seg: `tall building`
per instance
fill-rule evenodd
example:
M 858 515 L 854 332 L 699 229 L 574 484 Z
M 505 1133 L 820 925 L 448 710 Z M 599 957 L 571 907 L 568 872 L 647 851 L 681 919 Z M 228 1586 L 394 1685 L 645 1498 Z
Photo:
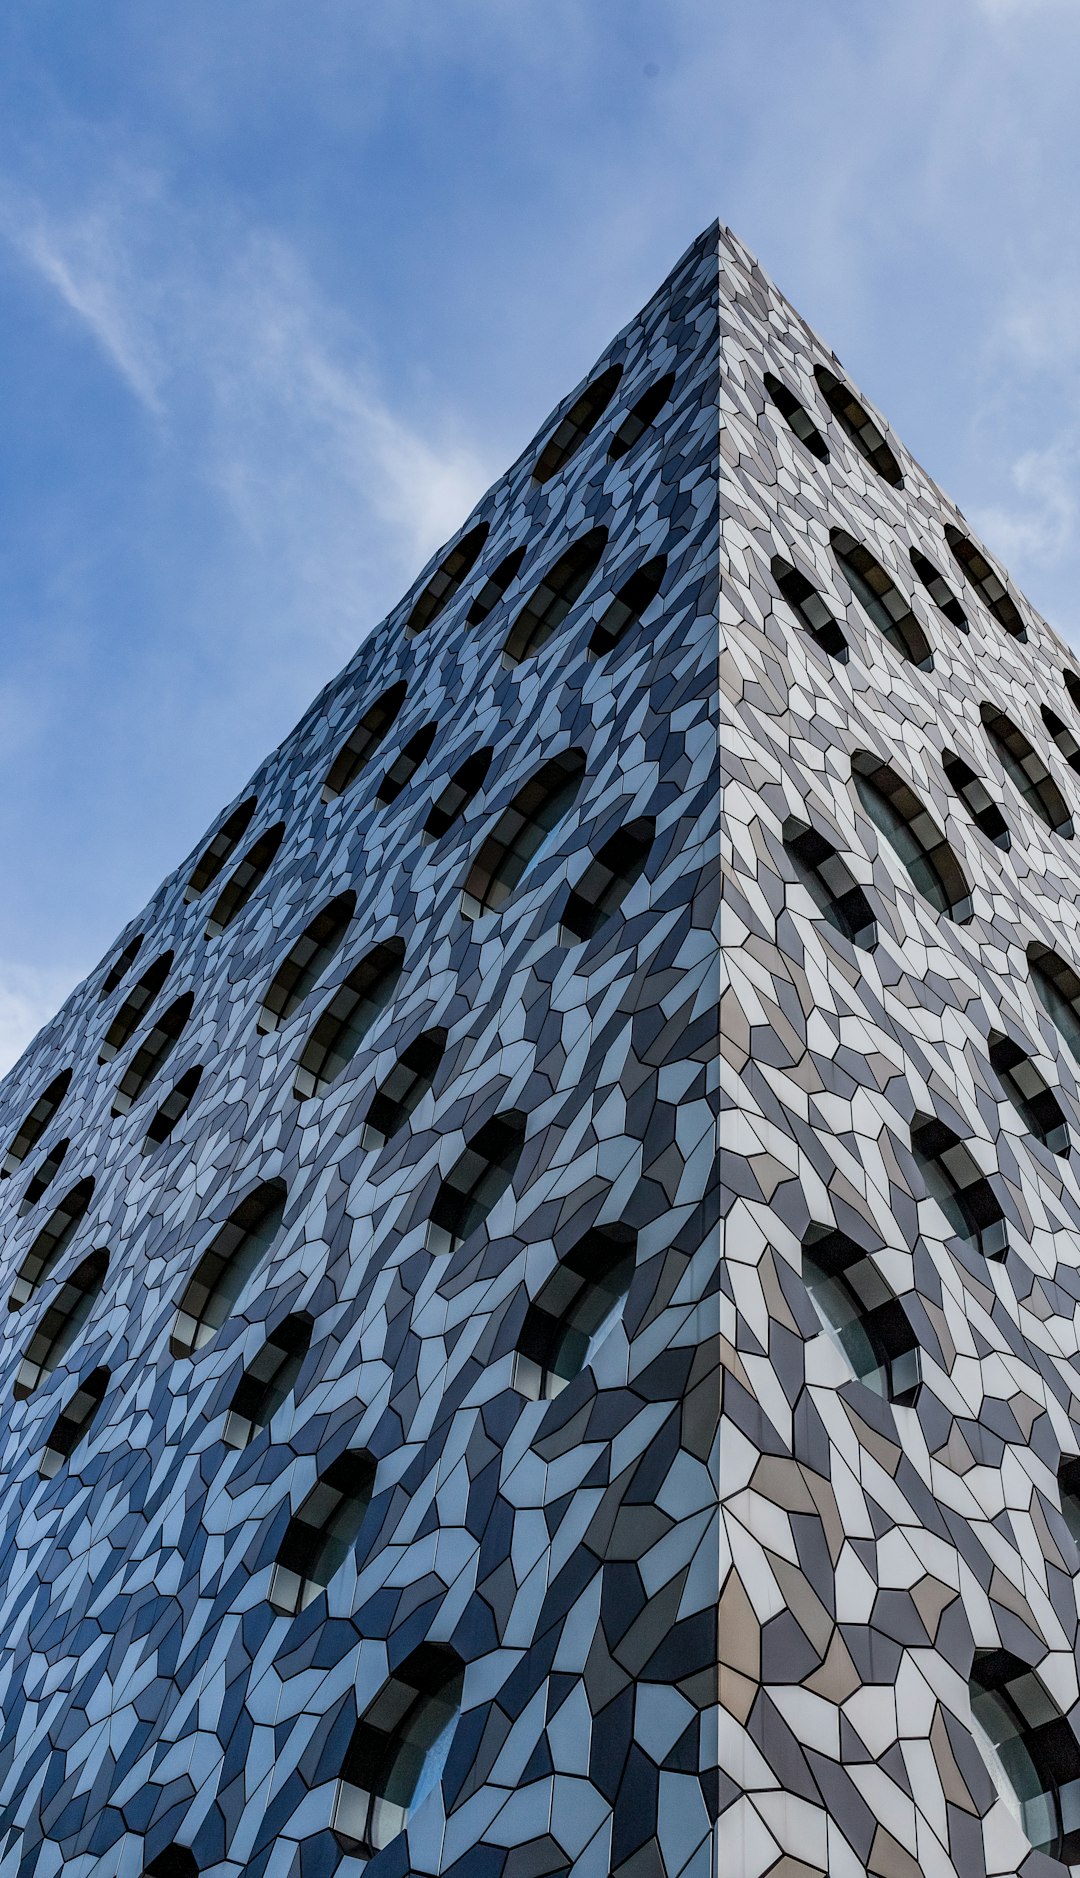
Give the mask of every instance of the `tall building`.
M 5 1878 L 318 1878 L 338 1872 L 376 1878 L 709 1878 L 716 1857 L 719 1388 L 718 1192 L 714 1176 L 719 804 L 715 719 L 718 556 L 716 230 L 706 233 L 268 760 L 32 1045 L 0 1089 L 4 1330 L 0 1391 L 0 1873 Z M 724 241 L 724 323 L 763 316 L 768 294 L 739 250 Z M 751 447 L 765 446 L 753 362 L 739 394 Z M 732 459 L 724 497 L 752 467 Z

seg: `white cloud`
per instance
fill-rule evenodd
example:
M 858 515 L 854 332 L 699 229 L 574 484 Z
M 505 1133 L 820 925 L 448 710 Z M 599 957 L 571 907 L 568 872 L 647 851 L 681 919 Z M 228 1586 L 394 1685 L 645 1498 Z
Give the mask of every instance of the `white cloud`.
M 1000 504 L 980 508 L 974 517 L 979 532 L 1005 564 L 1039 563 L 1043 566 L 1057 562 L 1072 548 L 1080 499 L 1080 458 L 1075 444 L 1059 443 L 1042 450 L 1025 452 L 1011 467 L 1010 481 L 1019 499 L 1017 506 Z
M 73 975 L 57 971 L 41 971 L 22 963 L 0 961 L 0 1076 L 15 1063 L 42 1025 L 49 1020 L 73 987 Z

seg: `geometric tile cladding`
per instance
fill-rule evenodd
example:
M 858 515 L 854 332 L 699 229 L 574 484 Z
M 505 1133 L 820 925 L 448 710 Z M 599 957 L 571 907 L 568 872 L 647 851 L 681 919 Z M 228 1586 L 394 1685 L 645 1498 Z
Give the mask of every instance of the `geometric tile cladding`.
M 882 495 L 808 375 L 816 352 L 737 246 L 708 230 L 66 1003 L 0 1087 L 0 1284 L 0 1873 L 3 1878 L 324 1878 L 609 1878 L 707 1878 L 719 1854 L 731 1871 L 863 1856 L 866 1819 L 897 1846 L 938 1753 L 958 1857 L 990 1801 L 959 1719 L 968 1621 L 1033 1659 L 1065 1709 L 1063 1594 L 1072 1555 L 1052 1471 L 1069 1447 L 1067 1338 L 1069 1165 L 1007 1113 L 1008 1256 L 921 1286 L 927 1439 L 903 1461 L 892 1416 L 819 1337 L 798 1271 L 804 1216 L 871 1233 L 885 1130 L 932 1103 L 985 1160 L 996 1084 L 988 1068 L 967 1108 L 938 1090 L 974 1036 L 976 999 L 1005 969 L 1011 902 L 963 831 L 977 924 L 947 940 L 886 858 L 847 861 L 873 896 L 880 939 L 869 966 L 824 927 L 784 858 L 780 824 L 803 806 L 845 851 L 859 849 L 835 756 L 873 682 L 893 681 L 861 743 L 911 772 L 941 675 L 909 674 L 853 608 L 842 675 L 772 599 L 769 555 L 779 550 L 835 588 L 815 490 L 862 541 L 868 505 L 889 567 L 900 498 Z M 732 916 L 748 925 L 732 1047 L 759 1037 L 741 1094 L 747 1158 L 733 1204 L 729 1540 L 719 1541 L 721 1295 L 716 1143 L 719 857 L 716 619 L 722 510 L 741 699 L 731 803 L 738 850 Z M 1017 797 L 1010 868 L 1029 855 L 1027 940 L 1045 942 L 1044 977 L 1069 999 L 1055 835 Z M 820 475 L 760 391 L 766 357 L 813 409 L 834 455 Z M 1027 776 L 1016 728 L 1061 772 L 1039 719 L 988 672 L 984 683 Z M 1028 1047 L 1071 1120 L 1072 1095 L 1035 1018 L 997 1009 L 994 1023 Z M 948 563 L 973 615 L 972 642 L 1025 676 L 1035 651 L 982 626 L 983 600 Z M 954 740 L 993 793 L 1001 763 L 977 730 Z M 870 994 L 907 925 L 907 972 Z M 978 931 L 989 950 L 963 969 L 946 961 Z M 894 1070 L 883 1003 L 907 1019 Z M 718 1608 L 725 1616 L 724 1709 L 717 1704 Z M 1011 1072 L 1036 1107 L 1043 1100 L 1023 1057 Z M 933 1087 L 902 1083 L 915 1047 Z M 947 1831 L 936 1785 L 926 1829 Z M 866 1705 L 839 1708 L 845 1674 Z

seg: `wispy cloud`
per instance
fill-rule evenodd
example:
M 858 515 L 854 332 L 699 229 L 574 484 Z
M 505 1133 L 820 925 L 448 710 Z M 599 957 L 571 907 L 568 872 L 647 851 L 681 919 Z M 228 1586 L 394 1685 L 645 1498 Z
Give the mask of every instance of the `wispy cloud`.
M 71 989 L 77 974 L 58 971 L 40 971 L 23 963 L 0 960 L 0 1075 L 13 1065 L 41 1026 L 48 1020 Z

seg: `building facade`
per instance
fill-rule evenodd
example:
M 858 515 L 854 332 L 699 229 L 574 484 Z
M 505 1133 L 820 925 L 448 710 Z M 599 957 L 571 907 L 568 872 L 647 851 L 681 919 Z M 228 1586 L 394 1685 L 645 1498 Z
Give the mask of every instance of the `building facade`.
M 316 1878 L 338 1872 L 381 1878 L 707 1878 L 716 1862 L 719 1324 L 715 1103 L 719 817 L 715 715 L 718 553 L 716 230 L 706 233 L 268 760 L 33 1044 L 0 1088 L 0 1215 L 7 1303 L 0 1365 L 0 1874 L 85 1878 Z

